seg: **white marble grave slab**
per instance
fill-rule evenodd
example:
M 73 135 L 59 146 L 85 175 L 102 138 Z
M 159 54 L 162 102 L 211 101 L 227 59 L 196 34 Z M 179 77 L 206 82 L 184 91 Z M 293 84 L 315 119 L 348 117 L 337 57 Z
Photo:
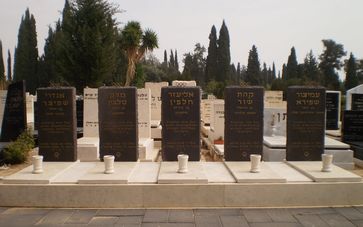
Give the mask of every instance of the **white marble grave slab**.
M 326 130 L 325 132 L 327 136 L 331 136 L 336 138 L 340 138 L 341 136 L 341 130 Z
M 236 181 L 223 162 L 201 162 L 204 168 L 204 171 L 208 179 L 208 183 L 235 183 Z
M 214 144 L 214 149 L 218 155 L 224 155 L 224 144 Z
M 290 166 L 283 162 L 265 162 L 265 165 L 269 166 L 276 173 L 287 180 L 287 182 L 312 182 L 312 180 L 306 176 Z
M 232 174 L 238 183 L 285 183 L 287 179 L 277 174 L 270 166 L 263 162 L 261 162 L 260 167 L 260 172 L 258 173 L 251 173 L 250 170 L 251 165 L 250 162 L 225 162 L 225 164 Z
M 51 182 L 53 184 L 77 184 L 79 179 L 88 172 L 88 171 L 96 166 L 96 162 L 78 162 L 55 177 Z
M 150 138 L 151 136 L 151 94 L 150 89 L 137 89 L 138 103 L 138 134 L 139 138 Z
M 299 171 L 313 180 L 317 182 L 359 182 L 363 179 L 361 177 L 348 171 L 341 168 L 335 165 L 333 165 L 332 170 L 331 172 L 323 172 L 321 171 L 322 167 L 322 162 L 318 161 L 293 161 L 291 162 L 287 162 L 287 165 L 288 164 Z
M 158 175 L 160 167 L 160 163 L 158 162 L 141 162 L 137 163 L 130 176 L 129 175 L 128 183 L 131 184 L 156 184 L 158 180 Z
M 4 184 L 48 184 L 52 182 L 52 180 L 65 171 L 70 168 L 77 164 L 78 164 L 78 160 L 77 162 L 43 162 L 43 173 L 39 174 L 34 174 L 32 173 L 33 169 L 33 166 L 31 165 L 25 168 L 14 174 L 4 178 L 3 181 Z
M 330 138 L 326 136 L 325 137 L 325 149 L 349 149 L 350 147 L 351 146 L 347 144 L 334 139 Z
M 114 165 L 114 173 L 112 174 L 104 174 L 105 167 L 104 166 L 104 162 L 97 162 L 96 165 L 80 178 L 78 182 L 80 184 L 126 184 L 128 183 L 128 179 L 132 171 L 136 164 L 136 162 L 115 162 Z
M 98 89 L 96 88 L 84 88 L 84 111 L 83 126 L 84 124 L 83 133 L 84 137 L 99 137 L 99 131 L 98 110 Z
M 208 183 L 208 179 L 205 173 L 203 165 L 199 162 L 188 162 L 188 172 L 186 173 L 179 173 L 177 172 L 178 168 L 178 162 L 161 162 L 161 165 L 158 178 L 158 183 L 161 184 L 206 184 Z
M 273 148 L 286 148 L 286 137 L 284 136 L 273 136 L 275 137 L 268 136 L 264 136 L 263 139 L 263 143 L 267 146 Z

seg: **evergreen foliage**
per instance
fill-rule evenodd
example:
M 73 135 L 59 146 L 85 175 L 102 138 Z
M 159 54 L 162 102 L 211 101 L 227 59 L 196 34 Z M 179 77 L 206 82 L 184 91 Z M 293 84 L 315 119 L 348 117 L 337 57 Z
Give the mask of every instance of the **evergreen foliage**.
M 317 60 L 313 54 L 312 50 L 310 50 L 310 51 L 306 56 L 304 60 L 304 74 L 305 80 L 318 83 L 320 80 L 320 74 Z
M 5 69 L 3 57 L 2 42 L 0 39 L 0 81 L 4 81 L 6 80 L 5 73 Z
M 291 50 L 290 55 L 289 55 L 286 67 L 286 69 L 284 77 L 286 80 L 291 79 L 298 78 L 298 64 L 296 56 L 296 52 L 294 47 L 292 47 Z
M 10 50 L 8 50 L 7 66 L 7 77 L 8 81 L 12 81 L 13 77 L 12 79 L 12 70 L 11 55 Z
M 209 44 L 206 62 L 206 70 L 205 68 L 206 76 L 206 83 L 207 83 L 212 80 L 216 80 L 218 73 L 218 63 L 217 58 L 218 52 L 217 39 L 217 35 L 215 26 L 213 24 L 209 37 Z
M 216 76 L 216 81 L 220 82 L 227 81 L 231 78 L 228 77 L 229 74 L 231 58 L 230 55 L 230 43 L 229 32 L 227 27 L 225 23 L 225 21 L 223 21 L 222 25 L 219 32 L 218 47 L 217 55 L 218 69 L 218 73 Z
M 26 80 L 26 89 L 33 94 L 35 94 L 35 91 L 39 84 L 38 71 L 37 73 L 38 61 L 37 34 L 36 33 L 36 22 L 34 16 L 30 14 L 29 9 L 26 9 L 25 14 L 22 18 L 19 29 L 17 46 L 15 50 L 14 65 L 14 81 Z
M 196 80 L 197 84 L 202 87 L 206 86 L 205 85 L 205 72 L 206 60 L 204 56 L 204 55 L 206 51 L 205 47 L 200 45 L 198 42 L 195 46 L 193 53 L 189 53 L 185 54 L 183 62 L 184 62 L 184 68 L 181 77 L 182 80 Z
M 249 83 L 251 85 L 260 85 L 262 84 L 261 75 L 260 65 L 257 49 L 254 44 L 249 52 L 248 62 L 246 75 L 245 82 Z
M 353 54 L 351 53 L 350 52 L 350 57 L 346 64 L 345 70 L 346 74 L 346 77 L 344 83 L 345 89 L 348 90 L 352 88 L 357 86 L 358 84 L 357 69 L 356 60 Z

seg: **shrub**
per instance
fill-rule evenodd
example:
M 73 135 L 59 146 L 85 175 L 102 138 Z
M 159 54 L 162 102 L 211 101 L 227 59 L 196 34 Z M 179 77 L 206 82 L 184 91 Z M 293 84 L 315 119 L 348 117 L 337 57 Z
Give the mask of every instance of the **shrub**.
M 16 140 L 10 143 L 4 148 L 3 153 L 4 162 L 10 164 L 19 164 L 25 162 L 28 156 L 29 151 L 33 148 L 34 148 L 35 142 L 31 134 L 31 131 L 28 129 L 23 132 Z

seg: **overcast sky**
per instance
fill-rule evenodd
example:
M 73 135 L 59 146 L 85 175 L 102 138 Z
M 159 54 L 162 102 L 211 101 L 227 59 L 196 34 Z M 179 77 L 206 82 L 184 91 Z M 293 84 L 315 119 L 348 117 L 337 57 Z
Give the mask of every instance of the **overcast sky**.
M 232 64 L 239 62 L 243 65 L 247 65 L 248 53 L 254 43 L 257 47 L 261 65 L 264 61 L 270 66 L 274 60 L 279 71 L 282 64 L 286 62 L 292 46 L 296 49 L 298 61 L 302 62 L 306 54 L 312 49 L 315 57 L 322 53 L 322 39 L 332 39 L 339 43 L 343 44 L 346 51 L 351 52 L 358 58 L 363 58 L 363 31 L 362 27 L 363 21 L 363 0 L 357 0 L 212 0 L 108 0 L 112 2 L 118 4 L 120 9 L 126 11 L 116 15 L 121 27 L 126 21 L 135 20 L 141 22 L 142 28 L 150 28 L 158 33 L 159 41 L 159 48 L 153 52 L 162 62 L 163 52 L 167 48 L 169 56 L 170 49 L 177 49 L 180 62 L 184 53 L 193 51 L 194 45 L 199 42 L 207 48 L 209 41 L 208 37 L 213 24 L 217 27 L 217 34 L 224 19 L 229 30 Z M 13 55 L 17 40 L 17 34 L 21 18 L 28 6 L 35 18 L 37 24 L 38 44 L 39 52 L 43 54 L 44 40 L 47 36 L 48 26 L 53 26 L 55 21 L 61 16 L 61 11 L 64 5 L 64 0 L 0 0 L 1 4 L 0 11 L 0 38 L 3 43 L 3 53 L 5 62 L 8 48 Z

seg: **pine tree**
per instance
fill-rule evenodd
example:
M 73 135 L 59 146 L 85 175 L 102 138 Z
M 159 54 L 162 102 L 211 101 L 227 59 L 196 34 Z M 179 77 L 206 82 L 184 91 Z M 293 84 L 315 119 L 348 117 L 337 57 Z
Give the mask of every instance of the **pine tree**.
M 0 81 L 5 81 L 6 79 L 5 74 L 5 70 L 3 57 L 2 42 L 0 39 Z
M 286 75 L 287 74 L 286 69 L 286 64 L 284 63 L 282 67 L 282 72 L 281 76 L 282 80 L 287 80 Z
M 7 77 L 8 81 L 12 81 L 13 80 L 12 75 L 12 69 L 11 58 L 11 54 L 9 49 L 8 51 L 7 66 Z
M 175 50 L 175 56 L 174 60 L 175 62 L 174 66 L 175 70 L 179 71 L 179 66 L 178 59 L 177 50 Z
M 284 75 L 287 80 L 291 79 L 298 78 L 298 65 L 295 48 L 293 46 L 291 49 L 291 52 L 288 58 L 288 61 L 286 67 L 286 75 Z
M 319 72 L 318 63 L 311 49 L 310 51 L 306 56 L 304 60 L 304 76 L 305 76 L 307 80 L 312 81 L 319 82 L 320 78 L 319 77 Z
M 218 73 L 218 66 L 217 59 L 218 55 L 217 36 L 216 29 L 214 25 L 213 24 L 209 37 L 209 42 L 208 53 L 206 63 L 206 70 L 205 68 L 206 76 L 206 82 L 208 83 L 209 81 L 216 80 Z
M 38 58 L 37 38 L 36 31 L 36 24 L 34 16 L 30 13 L 28 8 L 22 18 L 21 23 L 19 29 L 17 46 L 15 51 L 14 64 L 14 80 L 17 81 L 26 80 L 26 90 L 34 94 L 36 89 L 39 85 L 39 80 L 37 72 Z
M 245 82 L 249 83 L 251 85 L 262 85 L 261 75 L 260 66 L 257 50 L 257 49 L 254 44 L 252 47 L 252 48 L 249 53 L 247 69 Z
M 344 84 L 346 90 L 348 90 L 352 88 L 357 86 L 358 84 L 357 69 L 356 60 L 353 54 L 351 53 L 350 52 L 350 57 L 346 64 L 345 70 L 346 74 L 346 76 Z
M 173 50 L 170 50 L 169 64 L 169 68 L 172 69 L 176 68 L 175 67 L 175 63 Z
M 216 81 L 221 81 L 219 82 L 227 81 L 231 78 L 228 78 L 230 67 L 231 58 L 230 55 L 230 43 L 229 32 L 224 20 L 223 21 L 223 22 L 219 32 L 218 47 L 217 57 L 218 67 L 218 73 L 216 79 Z

